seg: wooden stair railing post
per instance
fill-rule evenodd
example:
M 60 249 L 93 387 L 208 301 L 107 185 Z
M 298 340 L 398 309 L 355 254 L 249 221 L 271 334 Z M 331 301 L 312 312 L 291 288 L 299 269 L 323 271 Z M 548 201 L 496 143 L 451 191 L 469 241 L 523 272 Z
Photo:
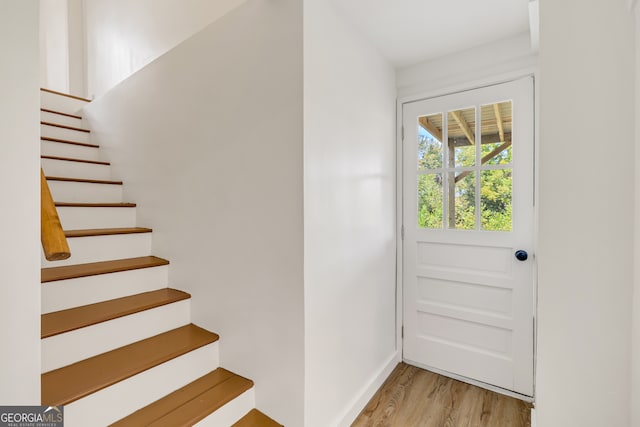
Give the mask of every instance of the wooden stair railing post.
M 43 171 L 41 167 L 41 240 L 45 256 L 48 261 L 56 261 L 68 259 L 71 255 L 67 240 L 63 231 L 60 220 Z

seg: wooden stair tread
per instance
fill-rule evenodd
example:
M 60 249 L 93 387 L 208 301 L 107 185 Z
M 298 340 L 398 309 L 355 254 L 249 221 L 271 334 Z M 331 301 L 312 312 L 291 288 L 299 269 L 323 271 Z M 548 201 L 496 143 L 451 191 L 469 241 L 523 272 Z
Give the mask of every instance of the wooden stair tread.
M 49 181 L 61 181 L 70 182 L 93 183 L 100 184 L 117 185 L 121 185 L 124 183 L 121 181 L 101 180 L 76 178 L 62 177 L 48 176 L 45 178 Z
M 64 202 L 55 202 L 55 207 L 123 207 L 127 208 L 132 207 L 138 206 L 134 203 L 86 203 Z
M 69 230 L 64 230 L 65 237 L 69 238 L 80 237 L 102 236 L 109 235 L 134 234 L 145 233 L 149 233 L 153 230 L 149 228 L 139 227 L 127 227 L 125 228 L 115 228 L 93 229 Z
M 87 102 L 91 102 L 91 100 L 81 97 L 61 92 L 45 88 L 40 88 L 41 91 L 47 92 L 75 99 Z
M 75 141 L 66 140 L 64 139 L 56 138 L 41 136 L 40 140 L 55 142 L 69 144 L 88 147 L 93 148 L 99 148 L 99 145 Z
M 45 155 L 41 155 L 41 159 L 46 159 L 55 160 L 85 163 L 103 165 L 109 166 L 110 164 L 109 162 L 97 161 L 72 158 L 55 156 Z
M 40 108 L 41 111 L 44 112 L 61 115 L 78 119 L 82 119 L 82 117 L 78 115 L 71 114 L 58 111 L 46 108 Z
M 170 261 L 153 256 L 140 257 L 81 264 L 56 267 L 41 268 L 41 282 L 44 283 L 61 280 L 106 274 L 124 271 L 168 265 Z
M 43 405 L 54 406 L 65 405 L 173 359 L 194 350 L 215 342 L 219 339 L 218 335 L 191 324 L 190 324 L 78 362 L 71 365 L 48 372 L 41 375 L 41 397 Z
M 122 419 L 111 425 L 111 427 L 166 426 L 191 426 L 196 423 L 252 387 L 254 382 L 221 368 L 217 369 L 168 395 Z
M 284 427 L 255 408 L 247 413 L 244 417 L 230 427 Z
M 41 316 L 41 338 L 45 338 L 125 316 L 190 298 L 188 293 L 168 288 L 147 292 L 111 300 L 45 314 Z
M 57 127 L 65 129 L 83 132 L 88 133 L 90 133 L 90 130 L 82 128 L 75 127 L 67 125 L 59 124 L 50 122 L 42 121 L 39 123 L 42 125 Z

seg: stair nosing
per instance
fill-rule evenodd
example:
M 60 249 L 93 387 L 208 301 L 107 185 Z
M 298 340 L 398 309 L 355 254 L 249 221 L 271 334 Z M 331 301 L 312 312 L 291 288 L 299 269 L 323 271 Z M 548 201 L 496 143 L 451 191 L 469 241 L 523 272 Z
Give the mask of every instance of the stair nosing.
M 89 103 L 91 102 L 91 100 L 81 97 L 61 92 L 41 87 L 40 90 L 46 92 L 62 96 L 71 98 Z
M 41 125 L 62 128 L 68 130 L 70 130 L 88 133 L 92 132 L 89 129 L 79 128 L 72 126 L 54 123 L 52 122 L 42 121 L 41 119 L 40 123 Z
M 40 139 L 45 141 L 61 143 L 75 145 L 87 147 L 92 148 L 100 148 L 99 145 L 75 141 L 66 140 L 64 139 L 41 136 Z
M 55 160 L 62 161 L 76 162 L 83 163 L 95 164 L 99 165 L 110 166 L 109 162 L 90 160 L 81 159 L 64 157 L 47 155 L 41 155 L 41 159 Z
M 115 208 L 133 208 L 138 206 L 134 203 L 125 203 L 127 202 L 119 203 L 86 203 L 64 202 L 54 202 L 56 207 L 81 207 L 98 208 L 102 207 Z
M 189 324 L 86 359 L 41 375 L 41 396 L 43 405 L 54 406 L 66 405 L 154 368 L 219 340 L 219 336 L 195 325 Z M 154 350 L 159 346 L 164 349 L 164 353 L 153 352 L 150 357 L 142 358 L 140 354 L 145 354 L 145 346 L 152 347 L 148 350 Z M 72 385 L 65 393 L 61 392 L 62 387 Z M 101 363 L 110 368 L 101 368 Z M 69 377 L 77 379 L 69 382 Z M 178 340 L 178 343 L 171 343 L 172 340 Z
M 43 112 L 61 115 L 74 118 L 77 119 L 82 120 L 82 117 L 77 115 L 62 112 L 46 108 L 40 108 L 40 111 Z
M 207 407 L 207 411 L 199 411 L 200 416 L 198 420 L 189 419 L 189 425 L 201 420 L 254 386 L 253 381 L 249 380 L 223 368 L 217 368 L 184 386 L 141 408 L 111 425 L 113 427 L 132 425 L 152 425 L 181 409 L 198 399 L 202 399 L 205 394 L 219 387 L 228 387 L 231 380 L 244 382 L 244 389 L 238 394 L 234 394 L 218 401 L 216 405 Z
M 64 280 L 80 278 L 121 272 L 169 265 L 169 261 L 155 256 L 145 256 L 143 257 L 129 258 L 117 260 L 103 261 L 98 262 L 55 267 L 41 268 L 41 283 L 49 283 Z
M 232 395 L 228 395 L 221 399 L 212 399 L 216 403 L 205 408 L 197 408 L 212 394 L 219 394 L 220 390 L 215 390 L 217 387 L 210 388 L 199 395 L 154 421 L 149 424 L 149 427 L 161 427 L 175 424 L 172 419 L 178 417 L 187 425 L 194 425 L 205 418 L 254 387 L 253 381 L 235 374 L 218 385 L 218 387 L 229 387 L 229 383 L 234 389 Z M 188 418 L 184 415 L 180 416 L 180 412 L 187 412 Z M 188 408 L 195 406 L 195 409 Z
M 260 426 L 267 425 L 263 423 L 268 423 L 268 426 L 275 427 L 285 427 L 280 424 L 262 412 L 255 408 L 246 414 L 239 420 L 230 427 L 238 427 L 243 425 L 248 422 L 248 418 L 256 418 L 254 417 L 262 418 Z M 248 424 L 252 427 L 260 427 L 253 424 Z M 250 421 L 254 421 L 253 419 Z
M 182 291 L 170 288 L 163 288 L 156 290 L 142 293 L 72 308 L 49 313 L 41 315 L 41 338 L 44 339 L 123 317 L 182 301 L 191 298 L 190 294 Z M 139 301 L 151 297 L 152 301 Z M 50 326 L 52 322 L 57 323 L 56 327 Z M 76 318 L 81 316 L 82 320 Z M 72 319 L 75 315 L 76 319 Z
M 49 181 L 75 182 L 84 183 L 104 184 L 107 185 L 123 185 L 123 182 L 121 181 L 102 180 L 90 179 L 74 178 L 66 177 L 46 176 L 45 178 Z
M 64 230 L 65 237 L 70 238 L 90 237 L 101 236 L 123 235 L 134 234 L 139 234 L 150 233 L 153 231 L 151 228 L 141 227 L 122 227 L 118 228 L 111 228 L 89 229 L 68 230 Z

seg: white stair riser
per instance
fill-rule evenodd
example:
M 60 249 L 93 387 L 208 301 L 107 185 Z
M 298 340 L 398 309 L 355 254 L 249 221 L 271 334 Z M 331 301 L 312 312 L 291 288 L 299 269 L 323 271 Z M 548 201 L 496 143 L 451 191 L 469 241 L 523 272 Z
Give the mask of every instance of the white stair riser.
M 255 408 L 255 395 L 254 388 L 252 387 L 233 400 L 229 402 L 193 426 L 202 427 L 228 427 L 240 420 L 246 413 Z
M 69 238 L 67 239 L 71 253 L 71 257 L 66 260 L 60 261 L 47 261 L 41 250 L 41 263 L 42 267 L 58 267 L 66 265 L 82 264 L 120 259 L 146 256 L 151 255 L 151 238 L 152 233 L 137 233 L 133 234 L 126 234 Z
M 168 287 L 168 265 L 125 271 L 44 283 L 42 287 L 41 295 L 42 305 L 41 309 L 43 314 L 95 303 Z
M 52 194 L 54 201 L 61 202 L 88 203 L 120 203 L 123 201 L 122 190 L 122 185 L 79 182 L 67 181 L 57 181 L 49 180 L 48 184 Z
M 81 115 L 79 112 L 88 102 L 44 91 L 41 91 L 41 107 L 65 113 Z
M 47 338 L 42 340 L 42 373 L 63 367 L 87 358 L 136 342 L 185 325 L 190 324 L 190 300 L 185 300 L 119 318 Z
M 51 176 L 102 180 L 111 180 L 111 169 L 109 165 L 59 160 L 42 158 L 41 160 L 41 164 L 46 176 Z
M 70 230 L 104 228 L 111 228 L 132 227 L 136 226 L 136 207 L 62 207 L 58 206 L 57 210 L 64 230 Z
M 81 128 L 83 127 L 83 123 L 82 119 L 77 118 L 64 115 L 41 111 L 41 121 L 58 124 L 75 127 Z
M 41 136 L 60 139 L 77 142 L 88 143 L 90 142 L 90 134 L 86 132 L 79 131 L 47 125 L 41 125 Z
M 57 142 L 42 140 L 41 143 L 41 154 L 44 155 L 72 158 L 76 159 L 101 161 L 99 148 L 82 146 Z
M 70 427 L 83 426 L 104 426 L 112 423 L 151 403 L 199 378 L 219 366 L 218 343 L 216 342 L 169 361 L 69 404 L 65 406 L 65 425 Z

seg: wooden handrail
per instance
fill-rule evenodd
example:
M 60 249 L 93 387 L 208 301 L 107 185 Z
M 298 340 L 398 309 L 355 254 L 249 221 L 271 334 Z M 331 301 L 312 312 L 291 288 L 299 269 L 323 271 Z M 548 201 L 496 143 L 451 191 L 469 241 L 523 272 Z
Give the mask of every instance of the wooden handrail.
M 42 168 L 41 169 L 41 240 L 45 256 L 48 261 L 56 261 L 68 259 L 71 254 L 53 199 Z

